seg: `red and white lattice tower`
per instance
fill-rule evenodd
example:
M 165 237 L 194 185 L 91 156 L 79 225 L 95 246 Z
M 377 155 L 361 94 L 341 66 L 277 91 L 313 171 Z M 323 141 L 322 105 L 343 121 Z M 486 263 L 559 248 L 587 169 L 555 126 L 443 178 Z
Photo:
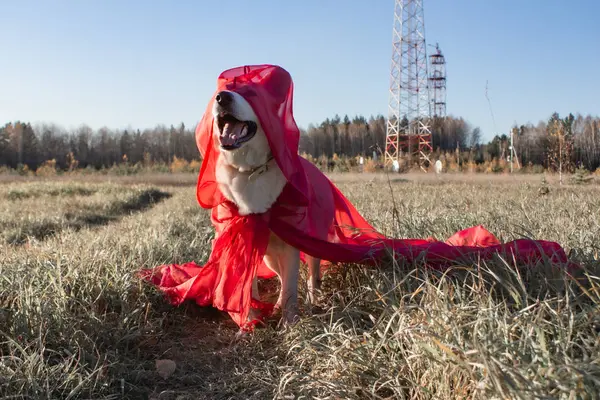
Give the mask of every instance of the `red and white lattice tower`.
M 430 165 L 429 156 L 432 150 L 431 143 L 431 133 L 429 125 L 431 115 L 428 82 L 428 65 L 425 36 L 425 30 L 423 6 L 423 0 L 395 0 L 392 48 L 392 55 L 387 126 L 386 135 L 385 163 L 399 165 L 401 160 L 405 160 L 410 164 L 417 160 L 420 167 L 424 170 Z

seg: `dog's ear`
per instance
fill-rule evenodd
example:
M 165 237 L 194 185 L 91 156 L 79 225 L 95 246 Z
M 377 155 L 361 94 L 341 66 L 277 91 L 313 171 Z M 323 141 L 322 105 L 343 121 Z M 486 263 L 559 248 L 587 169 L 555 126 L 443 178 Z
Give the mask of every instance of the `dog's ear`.
M 248 98 L 256 96 L 255 85 L 259 86 L 269 94 L 274 103 L 278 105 L 282 104 L 286 99 L 292 87 L 292 81 L 291 76 L 284 68 L 274 65 L 256 65 L 252 66 L 237 67 L 223 72 L 218 79 L 218 87 L 238 92 Z
M 285 101 L 292 83 L 291 76 L 285 69 L 277 66 L 270 66 L 259 74 L 261 78 L 261 84 L 279 105 L 280 104 Z

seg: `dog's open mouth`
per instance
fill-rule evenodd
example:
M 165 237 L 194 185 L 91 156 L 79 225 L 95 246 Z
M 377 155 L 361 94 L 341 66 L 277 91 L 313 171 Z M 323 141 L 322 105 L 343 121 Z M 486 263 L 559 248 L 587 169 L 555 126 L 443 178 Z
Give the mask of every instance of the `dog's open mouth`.
M 241 121 L 237 119 L 230 114 L 222 113 L 217 118 L 217 124 L 219 131 L 219 139 L 222 150 L 233 150 L 238 148 L 245 142 L 251 139 L 256 134 L 257 124 L 251 121 Z

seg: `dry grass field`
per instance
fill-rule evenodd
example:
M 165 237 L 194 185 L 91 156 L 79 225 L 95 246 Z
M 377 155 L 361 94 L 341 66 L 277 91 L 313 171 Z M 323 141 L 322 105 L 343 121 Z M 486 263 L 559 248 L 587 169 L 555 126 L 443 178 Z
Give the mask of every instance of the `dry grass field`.
M 415 176 L 399 175 L 389 183 L 383 176 L 332 176 L 340 188 L 374 226 L 389 236 L 444 239 L 458 230 L 480 223 L 504 241 L 522 237 L 559 241 L 585 269 L 572 277 L 559 266 L 542 264 L 523 268 L 499 257 L 488 263 L 459 265 L 444 274 L 401 262 L 370 269 L 356 265 L 343 265 L 325 277 L 319 310 L 303 309 L 303 318 L 294 328 L 278 329 L 275 319 L 252 335 L 236 339 L 237 328 L 227 315 L 191 304 L 174 308 L 135 275 L 142 268 L 207 258 L 212 234 L 207 212 L 194 201 L 195 175 L 77 178 L 73 179 L 3 181 L 0 185 L 0 398 L 23 399 L 417 399 L 594 399 L 600 391 L 600 185 L 559 185 L 551 177 L 547 193 L 540 191 L 542 176 L 506 177 Z M 302 303 L 306 291 L 301 285 Z

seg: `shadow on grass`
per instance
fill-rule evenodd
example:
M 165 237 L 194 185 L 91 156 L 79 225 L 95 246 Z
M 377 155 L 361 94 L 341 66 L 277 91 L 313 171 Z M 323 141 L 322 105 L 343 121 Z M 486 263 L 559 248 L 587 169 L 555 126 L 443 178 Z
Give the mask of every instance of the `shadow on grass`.
M 81 187 L 65 186 L 67 187 L 53 188 L 39 188 L 35 190 L 28 190 L 14 189 L 5 194 L 5 198 L 11 201 L 16 201 L 31 198 L 35 198 L 43 196 L 57 197 L 72 196 L 90 196 L 96 193 L 97 189 L 92 189 Z
M 9 230 L 5 236 L 5 243 L 12 245 L 21 245 L 27 242 L 31 238 L 41 241 L 64 230 L 71 229 L 78 231 L 82 229 L 87 228 L 106 225 L 121 218 L 131 213 L 143 211 L 162 201 L 172 196 L 170 193 L 161 191 L 157 189 L 147 189 L 128 199 L 111 204 L 109 208 L 103 213 L 99 213 L 94 210 L 85 210 L 75 213 L 65 213 L 62 219 L 58 221 L 52 220 L 45 220 L 33 221 L 28 224 L 20 226 L 14 226 Z

